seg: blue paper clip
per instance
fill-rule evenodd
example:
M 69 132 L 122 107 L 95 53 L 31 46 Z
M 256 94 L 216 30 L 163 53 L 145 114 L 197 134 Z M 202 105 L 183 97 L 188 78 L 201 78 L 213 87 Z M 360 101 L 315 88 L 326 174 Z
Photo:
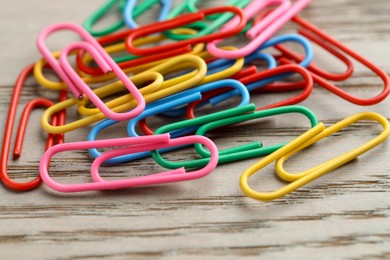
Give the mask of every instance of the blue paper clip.
M 226 80 L 221 80 L 205 84 L 185 91 L 176 95 L 180 96 L 184 96 L 192 94 L 197 92 L 202 93 L 225 87 L 232 87 L 238 92 L 241 97 L 241 103 L 237 106 L 243 106 L 249 104 L 250 100 L 250 96 L 248 91 L 245 86 L 240 82 L 236 80 L 230 79 L 224 79 Z M 178 117 L 183 115 L 186 113 L 187 105 L 182 106 L 178 106 L 174 107 L 176 109 L 165 109 L 158 112 L 165 116 L 172 117 Z M 201 106 L 206 104 L 209 102 L 205 102 L 198 106 Z M 129 133 L 130 136 L 135 136 L 130 131 Z M 131 122 L 137 121 L 138 116 Z M 139 116 L 141 117 L 145 112 Z M 167 111 L 162 113 L 161 111 Z M 196 130 L 197 128 L 193 129 Z
M 171 8 L 172 3 L 171 0 L 147 0 L 140 4 L 145 5 L 140 9 L 145 10 L 149 9 L 152 5 L 156 4 L 156 2 L 160 2 L 161 6 L 161 10 L 158 19 L 158 21 L 162 21 L 166 19 L 167 18 Z M 137 23 L 135 21 L 133 17 L 133 11 L 135 7 L 137 4 L 137 0 L 128 0 L 125 7 L 123 14 L 123 18 L 126 24 L 129 28 L 137 28 L 139 27 Z
M 210 75 L 227 69 L 232 66 L 235 60 L 219 59 L 214 61 L 207 64 L 207 74 L 205 75 Z M 257 53 L 257 57 L 252 59 L 252 60 L 256 59 L 265 60 L 267 63 L 269 69 L 275 67 L 276 67 L 276 61 L 272 55 L 264 53 Z M 161 113 L 165 116 L 170 117 L 177 117 L 185 115 L 186 111 L 186 106 L 181 107 L 166 111 L 167 112 Z M 244 96 L 246 92 L 240 87 L 235 87 L 240 85 L 238 81 L 234 83 L 230 86 L 235 88 L 237 89 L 233 90 L 236 94 L 233 96 L 241 95 L 244 101 Z M 216 103 L 212 103 L 212 100 L 202 103 L 197 107 L 201 107 L 210 103 L 213 107 L 214 106 L 221 102 Z M 211 83 L 198 87 L 202 87 L 200 91 L 203 92 L 207 92 L 207 88 L 209 87 Z M 232 84 L 224 80 L 216 81 L 219 86 L 215 88 L 223 87 L 221 83 L 227 82 L 225 83 Z M 248 102 L 243 105 L 249 104 L 249 99 L 250 97 L 248 93 Z M 193 90 L 198 89 L 199 88 L 193 88 Z M 231 85 L 224 85 L 229 86 Z M 230 91 L 226 92 L 229 93 Z M 214 89 L 209 89 L 212 90 Z M 228 99 L 223 99 L 226 100 Z
M 255 52 L 248 56 L 248 60 L 252 55 L 256 55 L 260 51 L 278 44 L 286 42 L 295 42 L 301 45 L 305 52 L 305 58 L 298 64 L 305 68 L 309 66 L 313 59 L 314 53 L 313 49 L 309 41 L 304 37 L 300 35 L 296 34 L 285 34 L 272 38 L 266 42 Z M 291 75 L 292 74 L 288 73 L 284 74 L 259 81 L 246 85 L 249 92 L 269 84 L 276 81 L 281 80 Z M 218 104 L 223 101 L 239 94 L 235 89 L 231 91 L 227 92 L 212 98 L 210 101 L 214 104 Z

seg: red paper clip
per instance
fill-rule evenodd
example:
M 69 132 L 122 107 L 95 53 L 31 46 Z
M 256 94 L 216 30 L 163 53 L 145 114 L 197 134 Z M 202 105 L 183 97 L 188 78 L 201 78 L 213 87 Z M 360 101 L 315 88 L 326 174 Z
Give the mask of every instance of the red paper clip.
M 148 25 L 137 29 L 130 33 L 126 41 L 126 46 L 128 51 L 133 54 L 143 56 L 166 52 L 186 46 L 201 43 L 205 43 L 220 39 L 226 38 L 237 34 L 241 32 L 245 26 L 247 21 L 242 10 L 233 6 L 222 6 L 218 7 L 205 9 L 195 13 L 191 13 L 179 16 L 173 19 Z M 236 28 L 222 32 L 217 32 L 212 34 L 191 39 L 189 39 L 161 46 L 140 49 L 134 46 L 134 41 L 138 38 L 165 31 L 177 28 L 197 21 L 204 20 L 207 16 L 226 12 L 230 12 L 236 15 L 240 18 L 240 22 Z
M 315 42 L 343 61 L 347 66 L 348 70 L 341 74 L 332 74 L 320 70 L 314 66 L 310 66 L 309 69 L 313 78 L 314 82 L 323 87 L 342 98 L 354 104 L 365 106 L 374 105 L 384 100 L 390 93 L 389 77 L 386 72 L 362 56 L 328 35 L 304 19 L 297 16 L 291 20 L 301 26 L 298 32 L 309 39 Z M 380 77 L 383 81 L 384 87 L 381 93 L 374 97 L 368 98 L 360 98 L 352 95 L 341 89 L 328 81 L 330 78 L 335 81 L 339 81 L 344 80 L 350 77 L 353 71 L 352 61 L 347 62 L 343 55 L 337 52 L 338 49 L 364 65 Z M 289 50 L 285 46 L 277 45 L 276 48 L 283 53 L 284 56 L 298 62 L 300 61 L 300 56 Z M 293 63 L 293 61 L 281 57 L 280 62 L 285 64 L 288 63 Z
M 8 116 L 4 134 L 1 155 L 1 161 L 0 178 L 4 185 L 11 189 L 22 191 L 25 190 L 30 190 L 36 188 L 41 182 L 40 176 L 28 182 L 20 183 L 14 181 L 9 178 L 7 169 L 8 163 L 8 154 L 9 154 L 13 128 L 15 120 L 17 106 L 24 83 L 26 79 L 33 71 L 35 63 L 23 69 L 18 78 L 15 85 L 8 112 Z M 36 99 L 28 103 L 24 109 L 19 125 L 17 137 L 14 148 L 13 156 L 15 160 L 20 157 L 24 135 L 26 128 L 29 116 L 32 110 L 37 107 L 48 107 L 54 104 L 50 101 L 45 99 Z M 60 141 L 64 137 L 50 134 L 48 137 L 46 145 L 46 149 L 52 146 L 56 143 L 55 138 Z M 52 124 L 57 125 L 61 122 L 58 115 L 52 117 Z

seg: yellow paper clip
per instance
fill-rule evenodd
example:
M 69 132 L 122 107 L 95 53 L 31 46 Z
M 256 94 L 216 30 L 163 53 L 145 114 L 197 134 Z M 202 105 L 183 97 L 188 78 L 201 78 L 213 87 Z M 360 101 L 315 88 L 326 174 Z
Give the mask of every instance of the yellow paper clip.
M 173 72 L 172 70 L 180 64 L 185 64 L 187 65 L 186 69 L 193 69 L 193 72 L 187 73 L 192 75 L 185 80 L 180 79 L 182 76 L 165 81 L 163 81 L 158 91 L 147 94 L 144 97 L 146 102 L 149 103 L 174 94 L 192 87 L 196 85 L 205 77 L 207 70 L 206 63 L 199 57 L 192 55 L 182 55 L 171 59 L 149 70 L 131 77 L 129 78 L 137 85 L 151 81 L 150 73 L 156 73 L 167 74 Z M 72 98 L 56 104 L 45 111 L 42 116 L 41 123 L 44 130 L 50 133 L 63 133 L 71 131 L 107 118 L 101 112 L 95 113 L 94 108 L 88 109 L 80 105 L 78 109 L 86 113 L 90 113 L 89 116 L 61 126 L 54 126 L 50 125 L 49 120 L 51 116 L 63 110 L 80 103 L 76 99 Z M 137 104 L 136 100 L 127 95 L 107 103 L 108 107 L 117 112 L 125 111 L 133 108 Z M 122 90 L 119 86 L 117 82 L 94 90 L 95 94 L 100 97 L 107 96 Z M 154 83 L 161 82 L 156 79 Z M 118 102 L 119 106 L 115 106 Z
M 349 117 L 327 128 L 321 123 L 311 129 L 285 146 L 256 163 L 243 172 L 240 178 L 240 185 L 243 192 L 248 196 L 255 199 L 265 201 L 270 201 L 281 197 L 297 189 L 323 175 L 345 164 L 380 144 L 386 140 L 390 134 L 390 125 L 387 119 L 381 115 L 373 112 L 363 112 Z M 360 120 L 371 120 L 376 121 L 383 126 L 383 130 L 378 136 L 366 143 L 340 156 L 312 168 L 306 171 L 296 174 L 292 174 L 285 171 L 282 164 L 290 157 L 296 153 L 318 141 L 335 133 Z M 275 169 L 279 177 L 291 183 L 276 191 L 265 193 L 258 192 L 249 187 L 248 182 L 249 177 L 272 162 L 276 161 Z

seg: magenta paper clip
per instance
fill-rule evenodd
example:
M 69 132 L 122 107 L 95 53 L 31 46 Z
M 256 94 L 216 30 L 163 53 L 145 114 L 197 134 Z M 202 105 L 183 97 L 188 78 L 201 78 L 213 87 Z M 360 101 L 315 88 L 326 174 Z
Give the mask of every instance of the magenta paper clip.
M 116 63 L 110 58 L 110 60 L 106 60 L 98 51 L 94 46 L 87 42 L 78 42 L 71 44 L 63 49 L 60 55 L 59 62 L 63 69 L 72 81 L 90 100 L 105 116 L 116 121 L 122 121 L 131 119 L 141 114 L 145 108 L 145 101 L 142 95 L 122 70 L 117 66 L 111 66 Z M 93 91 L 80 77 L 72 67 L 68 60 L 68 55 L 75 50 L 83 50 L 87 51 L 91 54 L 95 61 L 103 71 L 110 72 L 112 70 L 124 84 L 133 95 L 137 101 L 137 107 L 128 112 L 118 113 L 111 110 Z
M 40 176 L 45 184 L 54 190 L 62 192 L 77 192 L 101 190 L 111 190 L 134 187 L 153 185 L 190 180 L 197 179 L 206 176 L 214 170 L 218 163 L 218 150 L 215 144 L 209 138 L 202 136 L 189 136 L 172 139 L 171 140 L 169 134 L 135 137 L 113 139 L 60 144 L 52 147 L 45 152 L 40 163 Z M 145 176 L 128 179 L 114 180 L 103 180 L 99 173 L 99 166 L 107 160 L 121 155 L 159 149 L 176 146 L 190 145 L 188 144 L 198 143 L 207 147 L 211 154 L 210 160 L 206 166 L 201 169 L 188 172 L 183 168 L 176 169 Z M 104 153 L 94 160 L 91 167 L 91 174 L 93 182 L 79 184 L 61 184 L 53 180 L 49 175 L 48 170 L 51 157 L 60 152 L 84 149 L 113 147 L 118 146 L 125 147 L 109 151 Z
M 130 119 L 142 113 L 145 107 L 145 101 L 142 95 L 137 88 L 97 41 L 82 27 L 76 24 L 70 23 L 59 23 L 48 27 L 39 34 L 37 41 L 37 47 L 52 68 L 65 83 L 69 89 L 78 99 L 82 99 L 85 95 L 90 98 L 92 102 L 96 101 L 95 105 L 108 117 L 118 121 Z M 95 95 L 91 95 L 92 91 L 90 89 L 68 64 L 67 57 L 71 50 L 80 49 L 78 48 L 86 49 L 91 52 L 91 53 L 104 72 L 108 73 L 113 71 L 124 84 L 137 101 L 137 107 L 127 113 L 118 114 L 108 109 L 105 105 L 101 107 L 102 102 L 99 98 L 99 102 L 96 102 L 97 100 Z M 76 32 L 85 41 L 72 44 L 66 48 L 60 56 L 62 56 L 62 62 L 59 62 L 51 53 L 45 43 L 47 37 L 51 34 L 60 30 L 70 30 Z
M 217 47 L 217 44 L 223 40 L 217 40 L 207 44 L 207 50 L 214 56 L 219 58 L 234 59 L 247 56 L 255 51 L 267 40 L 285 24 L 289 21 L 299 12 L 307 6 L 312 0 L 297 0 L 292 6 L 290 0 L 253 0 L 244 10 L 247 19 L 250 19 L 267 7 L 278 4 L 279 6 L 258 23 L 253 26 L 245 35 L 252 40 L 245 46 L 236 50 L 224 50 Z M 232 28 L 236 25 L 239 20 L 236 16 L 220 30 L 223 32 Z

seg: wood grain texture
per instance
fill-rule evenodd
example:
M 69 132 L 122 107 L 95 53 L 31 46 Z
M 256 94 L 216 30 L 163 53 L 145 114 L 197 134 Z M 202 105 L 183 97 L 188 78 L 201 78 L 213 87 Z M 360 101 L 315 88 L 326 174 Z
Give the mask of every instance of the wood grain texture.
M 390 143 L 385 143 L 343 167 L 283 198 L 266 204 L 244 197 L 238 185 L 238 179 L 242 171 L 258 159 L 254 159 L 222 166 L 206 178 L 190 182 L 110 192 L 94 192 L 83 194 L 57 194 L 43 185 L 39 189 L 26 193 L 20 193 L 0 188 L 0 250 L 2 259 L 97 259 L 101 258 L 130 259 L 160 258 L 165 259 L 257 259 L 261 258 L 322 259 L 336 258 L 355 259 L 390 259 L 390 176 Z M 20 70 L 40 57 L 35 46 L 35 38 L 46 25 L 61 21 L 80 22 L 105 0 L 63 1 L 38 0 L 32 1 L 2 0 L 0 11 L 1 30 L 0 47 L 0 123 L 3 130 L 13 84 Z M 330 0 L 314 2 L 301 15 L 390 72 L 390 2 L 386 0 Z M 304 118 L 282 116 L 273 119 L 258 121 L 248 127 L 237 127 L 215 135 L 215 142 L 222 147 L 257 140 L 267 144 L 290 140 L 308 128 Z M 362 122 L 333 136 L 290 160 L 286 166 L 293 171 L 300 171 L 359 145 L 378 134 L 379 127 L 366 122 Z M 350 104 L 317 87 L 310 98 L 301 104 L 312 109 L 325 124 L 332 124 L 345 117 L 361 111 L 376 111 L 389 118 L 388 99 L 376 106 L 360 107 Z M 31 178 L 37 174 L 37 165 L 45 136 L 39 126 L 40 111 L 34 113 L 21 161 L 9 163 L 11 176 L 21 178 Z M 87 181 L 90 159 L 86 153 L 78 151 L 55 157 L 52 166 L 53 175 L 60 181 Z M 341 85 L 359 96 L 370 96 L 381 88 L 376 76 L 357 65 L 354 78 Z M 150 159 L 112 168 L 103 167 L 104 175 L 115 177 L 144 174 L 160 170 Z M 285 184 L 275 178 L 270 166 L 252 179 L 258 190 L 272 190 Z M 51 92 L 35 84 L 33 79 L 26 85 L 21 98 L 20 110 L 27 101 L 36 96 L 53 96 Z M 316 55 L 316 61 L 323 67 L 334 70 L 344 69 L 320 50 Z M 85 140 L 88 128 L 66 135 L 66 142 Z M 260 104 L 292 95 L 256 96 L 253 101 Z M 66 38 L 57 37 L 50 42 L 53 48 L 63 46 Z M 179 154 L 172 154 L 170 158 L 179 159 L 189 155 L 190 151 Z M 125 134 L 118 125 L 115 138 Z M 69 120 L 76 118 L 76 113 L 69 113 Z M 213 6 L 225 1 L 209 1 Z M 145 20 L 155 16 L 151 12 Z M 106 132 L 101 137 L 113 136 Z

